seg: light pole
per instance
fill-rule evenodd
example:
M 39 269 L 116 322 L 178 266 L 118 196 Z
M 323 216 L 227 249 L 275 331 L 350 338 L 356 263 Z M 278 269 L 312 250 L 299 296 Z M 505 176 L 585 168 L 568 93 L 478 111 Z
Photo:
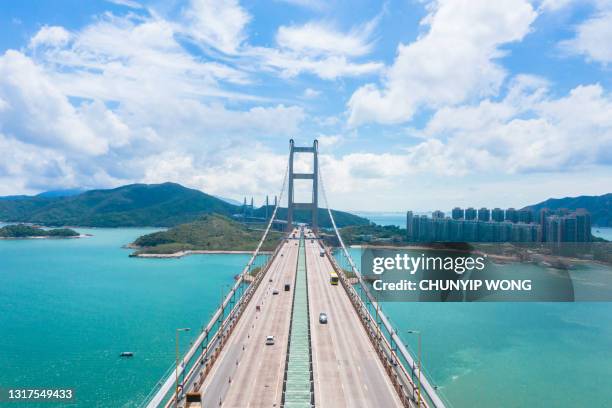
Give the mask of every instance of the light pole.
M 179 333 L 182 332 L 186 332 L 190 331 L 190 328 L 177 328 L 176 331 L 176 359 L 175 380 L 175 391 L 176 389 L 175 398 L 175 402 L 176 402 L 175 406 L 178 406 L 178 401 L 179 403 L 178 396 L 179 392 L 178 377 L 179 355 Z
M 421 392 L 421 372 L 422 368 L 421 351 L 421 332 L 416 330 L 408 330 L 407 333 L 412 334 L 416 334 L 418 337 L 418 407 L 420 408 L 421 406 L 422 401 Z

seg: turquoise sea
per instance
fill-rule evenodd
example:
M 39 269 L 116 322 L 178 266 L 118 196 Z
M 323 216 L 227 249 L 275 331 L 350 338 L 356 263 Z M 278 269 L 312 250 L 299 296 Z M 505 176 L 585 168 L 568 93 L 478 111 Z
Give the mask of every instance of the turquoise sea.
M 181 338 L 183 351 L 217 305 L 224 287 L 230 284 L 247 260 L 247 255 L 201 255 L 169 260 L 128 258 L 129 251 L 120 247 L 152 229 L 78 229 L 83 233 L 91 233 L 94 237 L 68 240 L 32 240 L 0 241 L 0 387 L 20 386 L 75 387 L 77 400 L 74 406 L 135 407 L 174 361 L 175 327 L 190 327 L 194 329 Z M 383 307 L 410 347 L 416 350 L 416 338 L 406 333 L 409 328 L 423 332 L 423 359 L 426 371 L 452 407 L 478 408 L 501 407 L 604 407 L 612 400 L 612 303 L 477 303 L 461 304 L 415 303 L 387 303 Z M 119 359 L 120 351 L 135 351 L 134 359 Z
M 0 240 L 0 387 L 71 387 L 76 389 L 76 407 L 135 407 L 172 364 L 175 357 L 175 327 L 190 327 L 193 331 L 181 335 L 181 348 L 185 349 L 220 302 L 222 290 L 233 283 L 233 276 L 239 273 L 248 259 L 248 255 L 201 255 L 175 259 L 137 259 L 128 257 L 130 251 L 120 247 L 152 229 L 77 229 L 94 236 L 82 239 L 30 240 Z M 118 358 L 121 351 L 132 351 L 136 354 L 130 359 Z M 39 406 L 49 407 L 55 404 L 43 403 Z M 22 404 L 5 404 L 14 407 Z

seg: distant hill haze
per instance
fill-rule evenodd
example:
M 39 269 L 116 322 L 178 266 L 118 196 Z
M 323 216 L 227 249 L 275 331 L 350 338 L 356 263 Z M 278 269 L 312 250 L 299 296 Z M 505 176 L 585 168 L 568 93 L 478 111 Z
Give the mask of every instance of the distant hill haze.
M 205 214 L 215 213 L 228 216 L 242 212 L 242 206 L 232 204 L 198 190 L 187 188 L 177 183 L 165 183 L 161 184 L 132 184 L 112 189 L 87 191 L 76 195 L 62 196 L 49 195 L 6 197 L 0 200 L 0 222 L 23 222 L 54 226 L 125 227 L 147 226 L 170 227 L 195 220 Z M 334 211 L 334 216 L 339 226 L 368 224 L 369 220 L 344 212 Z M 320 226 L 325 227 L 330 226 L 327 210 L 319 209 Z M 298 213 L 294 219 L 298 222 L 307 221 L 307 214 Z M 254 210 L 257 217 L 265 213 L 265 207 Z M 287 209 L 278 212 L 282 220 Z
M 591 215 L 591 221 L 594 226 L 607 227 L 612 227 L 612 193 L 608 193 L 600 196 L 590 196 L 568 197 L 558 199 L 552 198 L 537 204 L 532 205 L 525 207 L 533 210 L 537 212 L 543 208 L 547 208 L 553 210 L 564 208 L 575 210 L 579 208 L 585 208 Z

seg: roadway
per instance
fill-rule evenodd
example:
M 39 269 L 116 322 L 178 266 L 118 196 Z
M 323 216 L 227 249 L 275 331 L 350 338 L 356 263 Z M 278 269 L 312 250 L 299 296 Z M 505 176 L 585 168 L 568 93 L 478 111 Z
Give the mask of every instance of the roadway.
M 320 247 L 317 241 L 306 238 L 306 259 L 308 282 L 315 399 L 316 407 L 401 407 L 402 405 L 376 352 L 352 305 L 346 292 L 340 283 L 336 286 L 330 284 L 330 273 L 333 269 L 328 256 L 320 257 Z M 320 324 L 318 319 L 321 312 L 328 314 L 328 324 Z
M 221 401 L 223 407 L 265 407 L 280 406 L 285 365 L 294 281 L 296 271 L 299 240 L 289 239 L 287 243 L 281 243 L 282 247 L 269 269 L 267 274 L 244 311 L 237 325 L 200 389 L 202 396 L 202 406 L 207 407 L 219 406 Z M 265 339 L 272 334 L 275 338 L 275 345 L 265 345 Z M 291 291 L 283 291 L 286 282 L 291 284 Z M 273 295 L 273 290 L 278 290 L 278 295 Z M 255 309 L 259 304 L 261 311 Z

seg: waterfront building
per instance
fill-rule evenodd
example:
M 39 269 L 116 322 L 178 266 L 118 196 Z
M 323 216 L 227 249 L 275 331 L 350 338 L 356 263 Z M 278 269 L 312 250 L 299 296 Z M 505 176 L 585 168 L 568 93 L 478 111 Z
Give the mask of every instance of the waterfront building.
M 407 241 L 414 241 L 415 236 L 414 233 L 413 222 L 414 216 L 412 211 L 407 211 L 406 216 Z
M 518 214 L 516 209 L 512 208 L 507 208 L 505 214 L 505 220 L 508 221 L 515 223 L 518 222 Z
M 518 213 L 518 222 L 526 223 L 526 224 L 530 223 L 534 221 L 533 211 L 530 209 L 520 209 Z
M 500 208 L 494 208 L 491 213 L 491 217 L 493 221 L 499 222 L 503 222 L 504 220 L 504 211 Z
M 452 209 L 452 219 L 457 220 L 463 219 L 465 215 L 465 211 L 462 208 L 456 207 Z
M 490 210 L 487 208 L 484 207 L 479 210 L 478 211 L 478 220 L 484 222 L 488 222 L 490 219 Z
M 465 220 L 475 220 L 476 218 L 477 213 L 476 209 L 470 207 L 465 210 Z
M 472 213 L 473 208 L 469 208 L 464 213 L 465 217 L 459 219 L 447 217 L 440 211 L 433 212 L 431 218 L 425 215 L 415 216 L 411 211 L 407 212 L 406 224 L 408 240 L 418 242 L 559 242 L 587 242 L 591 240 L 591 221 L 589 213 L 585 210 L 581 209 L 574 212 L 540 212 L 538 220 L 526 215 L 534 212 L 522 210 L 516 214 L 522 213 L 521 219 L 531 219 L 531 222 L 511 221 L 513 215 L 506 210 L 505 215 L 511 218 L 500 221 L 502 212 L 498 207 L 494 211 L 495 216 L 491 219 L 486 217 L 488 209 L 484 208 L 478 211 L 478 219 L 467 219 Z
M 440 211 L 441 210 L 437 210 L 432 212 L 432 218 L 436 219 L 440 218 L 444 218 L 445 216 L 444 212 Z

